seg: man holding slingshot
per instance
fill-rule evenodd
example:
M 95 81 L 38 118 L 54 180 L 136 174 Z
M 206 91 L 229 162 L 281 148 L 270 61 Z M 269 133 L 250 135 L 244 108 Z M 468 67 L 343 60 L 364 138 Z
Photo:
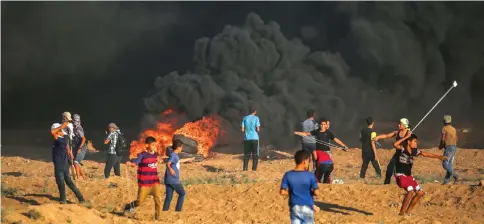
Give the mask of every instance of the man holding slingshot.
M 331 159 L 331 157 L 330 146 L 343 149 L 345 152 L 349 148 L 330 131 L 328 130 L 329 126 L 329 120 L 325 118 L 322 118 L 319 123 L 320 124 L 320 128 L 316 130 L 309 132 L 294 132 L 295 135 L 303 136 L 303 138 L 309 137 L 310 135 L 315 137 L 316 139 L 316 150 L 312 153 L 316 160 L 318 160 L 318 155 L 317 151 L 322 151 L 328 154 Z M 342 148 L 329 143 L 330 139 L 334 141 L 338 144 L 342 146 Z M 321 169 L 321 164 L 317 164 L 317 169 Z M 330 182 L 330 176 L 328 176 L 328 182 Z

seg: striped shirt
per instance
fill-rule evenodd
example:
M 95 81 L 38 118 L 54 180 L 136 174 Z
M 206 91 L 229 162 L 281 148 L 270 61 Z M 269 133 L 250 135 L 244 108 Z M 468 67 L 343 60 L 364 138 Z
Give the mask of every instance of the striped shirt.
M 147 187 L 151 186 L 155 184 L 159 184 L 160 182 L 158 175 L 157 167 L 158 157 L 158 153 L 150 154 L 152 153 L 145 152 L 140 153 L 134 162 L 138 167 L 138 176 L 137 174 L 138 181 L 138 185 L 141 187 Z
M 120 135 L 120 131 L 119 129 L 113 132 L 110 132 L 107 138 L 110 140 L 109 145 L 108 155 L 109 154 L 116 154 L 115 148 L 116 150 L 116 145 L 118 138 L 119 133 Z

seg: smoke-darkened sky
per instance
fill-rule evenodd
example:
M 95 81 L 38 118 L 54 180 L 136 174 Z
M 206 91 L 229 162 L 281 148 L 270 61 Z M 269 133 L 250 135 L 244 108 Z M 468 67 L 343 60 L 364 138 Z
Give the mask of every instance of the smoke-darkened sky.
M 2 2 L 2 128 L 46 128 L 65 111 L 80 112 L 84 123 L 93 128 L 103 127 L 112 120 L 124 126 L 138 128 L 144 114 L 174 108 L 186 112 L 193 120 L 207 113 L 218 113 L 234 128 L 238 126 L 240 114 L 250 105 L 257 104 L 267 138 L 273 141 L 289 136 L 291 131 L 305 116 L 305 110 L 312 108 L 335 121 L 335 127 L 343 132 L 357 129 L 365 116 L 373 116 L 381 120 L 393 120 L 400 117 L 410 117 L 414 125 L 447 89 L 454 79 L 460 84 L 429 118 L 439 122 L 443 114 L 450 113 L 463 123 L 476 123 L 483 113 L 484 55 L 483 2 L 455 3 L 451 2 L 162 2 Z

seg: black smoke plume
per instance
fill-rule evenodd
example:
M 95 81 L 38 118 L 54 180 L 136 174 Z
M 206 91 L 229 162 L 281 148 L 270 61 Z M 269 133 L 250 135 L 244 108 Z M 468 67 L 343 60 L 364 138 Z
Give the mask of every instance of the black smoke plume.
M 473 90 L 472 81 L 483 75 L 483 31 L 479 24 L 483 24 L 482 4 L 477 3 L 359 2 L 351 3 L 341 2 L 335 7 L 335 11 L 347 21 L 346 30 L 335 39 L 332 33 L 331 21 L 317 21 L 301 30 L 304 39 L 286 39 L 276 22 L 265 23 L 257 14 L 250 13 L 242 26 L 225 26 L 221 33 L 212 38 L 202 38 L 196 41 L 194 48 L 194 60 L 196 64 L 194 71 L 181 74 L 174 72 L 157 78 L 155 82 L 155 93 L 144 99 L 148 111 L 155 113 L 171 108 L 184 112 L 191 119 L 197 119 L 204 115 L 215 113 L 223 117 L 227 131 L 237 133 L 242 119 L 250 105 L 256 105 L 262 126 L 261 141 L 284 147 L 291 147 L 295 141 L 291 133 L 305 117 L 306 110 L 313 109 L 320 115 L 331 118 L 332 126 L 345 142 L 357 140 L 358 131 L 367 116 L 373 116 L 379 121 L 395 121 L 401 117 L 408 117 L 414 125 L 448 88 L 453 80 L 459 81 L 459 87 L 445 99 L 421 127 L 422 129 L 440 123 L 442 114 L 450 113 L 463 123 L 475 118 L 472 109 L 482 112 L 482 102 L 476 102 L 482 92 Z M 308 45 L 313 45 L 322 50 L 312 51 Z M 317 44 L 318 40 L 325 40 L 329 43 Z M 438 134 L 440 128 L 432 126 L 433 130 Z M 326 28 L 318 32 L 321 23 Z

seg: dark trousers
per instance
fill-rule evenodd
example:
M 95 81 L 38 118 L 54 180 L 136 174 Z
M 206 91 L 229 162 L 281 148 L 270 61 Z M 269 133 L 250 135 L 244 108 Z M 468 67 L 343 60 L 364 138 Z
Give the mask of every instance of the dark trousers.
M 334 165 L 332 164 L 324 164 L 320 163 L 316 171 L 316 177 L 318 182 L 323 183 L 327 183 L 327 184 L 331 183 L 331 180 L 330 175 L 334 168 Z
M 384 184 L 390 184 L 391 182 L 392 177 L 395 172 L 395 168 L 397 161 L 397 154 L 395 153 L 391 159 L 388 165 L 387 166 L 386 173 L 385 177 Z
M 114 167 L 114 172 L 116 176 L 121 176 L 120 174 L 120 170 L 121 156 L 118 156 L 114 154 L 108 154 L 106 163 L 104 171 L 105 178 L 109 178 L 110 177 L 110 173 L 113 167 Z
M 69 173 L 69 167 L 62 169 L 55 169 L 55 176 L 56 184 L 57 184 L 60 195 L 60 202 L 62 203 L 66 203 L 66 191 L 65 186 L 67 183 L 67 185 L 73 192 L 76 196 L 79 201 L 79 202 L 83 202 L 84 200 L 83 196 L 72 180 Z
M 371 162 L 371 163 L 375 170 L 377 178 L 381 177 L 381 168 L 379 162 L 374 157 L 364 156 L 362 158 L 363 161 L 360 172 L 360 178 L 365 178 L 369 163 Z
M 310 154 L 311 160 L 313 163 L 313 169 L 317 168 L 316 167 L 316 163 L 317 163 L 313 155 L 313 151 L 316 150 L 316 143 L 306 143 L 302 142 L 302 150 L 305 150 L 309 152 Z
M 185 192 L 183 186 L 180 184 L 166 184 L 166 195 L 163 207 L 163 211 L 168 211 L 172 200 L 174 191 L 178 194 L 178 197 L 175 209 L 175 211 L 181 211 L 183 206 L 185 196 Z
M 252 170 L 255 171 L 257 170 L 258 163 L 259 157 L 259 141 L 257 140 L 245 140 L 244 143 L 244 154 L 243 169 L 244 171 L 248 170 L 248 164 L 251 157 L 252 156 L 253 163 L 252 164 Z

